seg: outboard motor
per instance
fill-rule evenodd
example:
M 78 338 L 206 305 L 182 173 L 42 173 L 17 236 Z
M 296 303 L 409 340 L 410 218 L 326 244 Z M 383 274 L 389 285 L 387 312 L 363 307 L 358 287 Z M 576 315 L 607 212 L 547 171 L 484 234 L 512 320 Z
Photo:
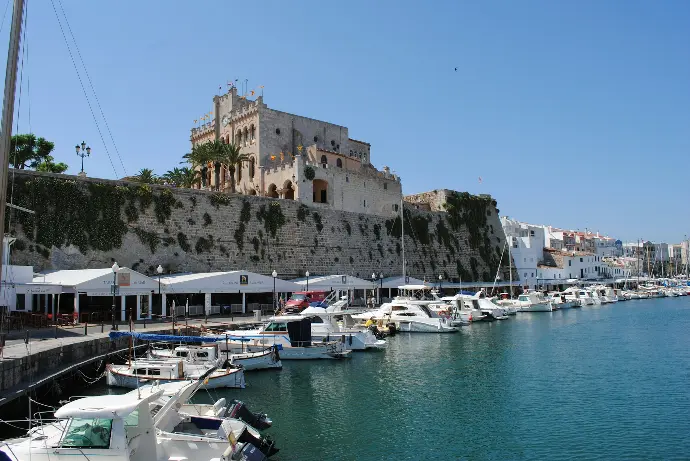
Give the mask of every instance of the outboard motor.
M 272 426 L 272 422 L 265 413 L 254 413 L 249 410 L 242 401 L 236 400 L 232 400 L 228 408 L 227 417 L 238 419 L 259 430 L 263 430 Z
M 250 443 L 245 443 L 240 450 L 234 453 L 230 459 L 234 461 L 264 461 L 269 460 L 262 451 Z

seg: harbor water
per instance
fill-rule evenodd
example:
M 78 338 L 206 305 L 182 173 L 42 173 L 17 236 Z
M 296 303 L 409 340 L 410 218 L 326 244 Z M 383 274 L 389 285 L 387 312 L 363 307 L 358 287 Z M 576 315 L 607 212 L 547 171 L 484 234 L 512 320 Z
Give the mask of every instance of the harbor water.
M 440 459 L 497 460 L 548 459 L 690 459 L 690 297 L 640 300 L 546 313 L 523 313 L 501 322 L 472 324 L 456 334 L 401 334 L 390 339 L 386 351 L 359 353 L 344 361 L 285 361 L 283 370 L 247 373 L 248 389 L 199 392 L 195 400 L 211 400 L 211 396 L 242 399 L 254 411 L 267 412 L 275 424 L 268 432 L 278 441 L 280 460 L 397 460 Z

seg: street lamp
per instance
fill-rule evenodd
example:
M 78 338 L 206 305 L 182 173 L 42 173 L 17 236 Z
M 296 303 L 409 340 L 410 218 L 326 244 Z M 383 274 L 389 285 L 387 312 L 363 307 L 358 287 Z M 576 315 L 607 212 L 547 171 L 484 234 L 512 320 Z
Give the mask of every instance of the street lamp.
M 91 148 L 86 146 L 86 144 L 84 141 L 80 144 L 82 145 L 77 145 L 75 146 L 76 152 L 77 155 L 81 157 L 81 173 L 83 176 L 84 172 L 84 157 L 88 157 L 90 156 Z
M 116 281 L 117 274 L 120 269 L 116 261 L 112 266 L 113 276 L 113 284 L 112 291 L 113 295 L 112 304 L 112 321 L 111 330 L 117 330 L 117 327 L 115 321 L 116 304 L 117 284 L 117 279 Z
M 274 269 L 271 275 L 272 275 L 273 279 L 273 303 L 274 313 L 276 310 L 276 305 L 277 307 L 276 298 L 276 279 L 278 274 L 277 273 Z
M 372 298 L 375 292 L 376 286 L 377 275 L 374 271 L 371 276 L 372 280 L 372 287 L 373 285 L 372 294 Z M 373 308 L 374 306 L 372 305 L 371 307 Z
M 439 280 L 439 292 L 441 295 L 442 297 L 442 285 L 443 275 L 439 274 L 438 278 Z
M 378 297 L 378 304 L 381 305 L 381 294 L 383 286 L 383 273 L 381 272 L 379 273 L 380 287 Z
M 310 290 L 309 289 L 309 278 L 310 274 L 309 271 L 306 271 L 305 275 L 306 277 L 306 291 Z
M 161 274 L 163 273 L 163 269 L 160 263 L 156 269 L 157 274 L 158 272 L 158 278 L 159 284 L 158 291 L 159 297 L 161 300 L 161 314 L 165 316 L 165 312 L 166 306 L 163 305 L 161 295 Z

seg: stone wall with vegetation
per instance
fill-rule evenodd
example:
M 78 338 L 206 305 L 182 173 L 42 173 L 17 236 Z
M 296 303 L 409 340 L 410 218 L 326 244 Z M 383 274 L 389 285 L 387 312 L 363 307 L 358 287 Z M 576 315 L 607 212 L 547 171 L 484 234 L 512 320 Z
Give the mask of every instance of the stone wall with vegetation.
M 33 265 L 35 270 L 109 267 L 114 262 L 151 275 L 160 263 L 167 272 L 231 270 L 240 269 L 266 274 L 275 269 L 283 278 L 297 277 L 307 270 L 312 274 L 350 274 L 368 279 L 375 270 L 387 276 L 400 274 L 402 263 L 401 220 L 311 207 L 293 201 L 156 186 L 130 182 L 80 178 L 56 174 L 16 171 L 8 193 L 15 204 L 36 211 L 35 215 L 8 208 L 6 224 L 17 239 L 11 254 L 12 264 Z M 445 280 L 493 281 L 502 255 L 501 275 L 507 275 L 507 254 L 502 254 L 505 240 L 494 200 L 461 192 L 447 195 L 446 212 L 424 212 L 405 205 L 405 248 L 409 275 L 430 280 L 443 273 Z

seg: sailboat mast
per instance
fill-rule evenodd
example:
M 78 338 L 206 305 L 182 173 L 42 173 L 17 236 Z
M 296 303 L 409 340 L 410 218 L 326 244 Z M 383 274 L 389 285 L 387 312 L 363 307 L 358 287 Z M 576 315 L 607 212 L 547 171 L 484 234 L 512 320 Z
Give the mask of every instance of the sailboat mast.
M 11 142 L 17 74 L 22 21 L 24 13 L 24 0 L 14 0 L 8 55 L 6 66 L 6 73 L 0 133 L 1 138 L 0 145 L 0 222 L 3 227 L 3 238 L 4 234 L 5 213 L 7 196 L 7 189 L 8 171 Z M 4 241 L 0 248 L 0 261 L 2 261 L 4 248 Z M 2 265 L 0 265 L 0 279 L 2 275 Z
M 400 202 L 401 218 L 401 227 L 402 249 L 402 268 L 403 284 L 404 282 L 406 275 L 406 269 L 405 250 L 405 246 L 404 223 L 404 214 L 403 201 L 402 197 Z
M 509 243 L 508 241 L 509 258 L 508 256 L 509 262 L 509 280 L 510 284 L 509 287 L 510 299 L 512 300 L 513 295 L 512 276 L 512 258 L 511 253 L 512 241 L 512 237 L 513 236 L 509 237 L 511 241 Z

